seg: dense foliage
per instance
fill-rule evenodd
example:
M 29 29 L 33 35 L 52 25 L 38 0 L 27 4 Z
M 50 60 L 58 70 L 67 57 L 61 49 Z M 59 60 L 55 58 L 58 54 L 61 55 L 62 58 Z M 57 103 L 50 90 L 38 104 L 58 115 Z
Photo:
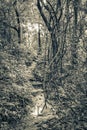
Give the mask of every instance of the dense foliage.
M 30 129 L 37 130 L 35 129 L 42 130 L 86 130 L 87 128 L 87 110 L 86 112 L 87 104 L 87 42 L 87 10 L 86 8 L 87 4 L 86 0 L 49 0 L 12 0 L 1 0 L 0 3 L 0 62 L 1 60 L 0 67 L 0 129 L 3 130 L 28 130 Z M 30 115 L 31 110 L 33 105 L 32 98 L 32 92 L 38 88 L 43 89 L 45 93 L 46 98 L 46 102 L 49 102 L 53 107 L 55 111 L 56 117 L 54 115 L 52 119 L 49 119 L 46 113 L 39 119 L 32 119 Z M 32 123 L 37 120 L 39 122 L 35 124 Z M 35 125 L 31 128 L 32 124 Z

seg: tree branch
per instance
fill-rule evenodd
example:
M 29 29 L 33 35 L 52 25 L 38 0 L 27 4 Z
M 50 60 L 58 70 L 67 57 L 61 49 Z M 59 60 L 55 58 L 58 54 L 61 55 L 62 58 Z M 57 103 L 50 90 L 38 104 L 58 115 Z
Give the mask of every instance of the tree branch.
M 37 6 L 42 17 L 49 31 L 52 30 L 51 26 L 50 26 L 48 21 L 44 13 L 43 12 L 42 8 L 40 4 L 40 1 L 43 5 L 42 1 L 38 0 L 37 1 Z
M 6 23 L 7 22 L 3 22 L 3 24 L 13 29 L 18 32 L 18 29 L 16 27 Z

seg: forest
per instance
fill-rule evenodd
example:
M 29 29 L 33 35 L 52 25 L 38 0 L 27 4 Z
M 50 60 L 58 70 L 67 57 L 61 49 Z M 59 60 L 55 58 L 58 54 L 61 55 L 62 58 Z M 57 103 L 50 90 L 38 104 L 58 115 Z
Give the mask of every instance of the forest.
M 0 130 L 87 130 L 87 0 L 0 0 Z M 32 115 L 32 111 L 34 112 Z

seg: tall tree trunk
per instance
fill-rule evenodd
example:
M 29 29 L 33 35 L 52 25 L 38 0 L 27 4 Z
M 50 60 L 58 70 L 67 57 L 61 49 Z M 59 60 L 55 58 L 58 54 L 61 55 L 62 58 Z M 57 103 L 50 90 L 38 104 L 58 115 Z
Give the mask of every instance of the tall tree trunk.
M 18 39 L 18 43 L 20 44 L 22 40 L 21 29 L 21 25 L 20 16 L 18 8 L 18 1 L 16 0 L 13 5 L 15 12 L 17 20 L 17 27 Z
M 75 1 L 77 0 L 74 0 L 73 5 L 74 13 L 74 17 L 73 28 L 72 41 L 71 47 L 72 59 L 72 64 L 74 67 L 78 65 L 78 60 L 77 57 L 78 59 L 77 50 L 78 39 L 77 34 L 77 30 L 78 16 L 78 8 L 79 0 Z
M 52 32 L 51 35 L 52 44 L 52 48 L 53 52 L 52 51 L 53 56 L 53 58 L 56 54 L 58 50 L 58 45 L 56 36 L 55 32 Z
M 18 31 L 17 30 L 18 34 L 18 43 L 21 43 L 21 27 L 20 16 L 18 10 L 17 9 L 15 10 L 17 19 Z
M 41 54 L 41 38 L 40 29 L 40 25 L 38 23 L 38 54 Z

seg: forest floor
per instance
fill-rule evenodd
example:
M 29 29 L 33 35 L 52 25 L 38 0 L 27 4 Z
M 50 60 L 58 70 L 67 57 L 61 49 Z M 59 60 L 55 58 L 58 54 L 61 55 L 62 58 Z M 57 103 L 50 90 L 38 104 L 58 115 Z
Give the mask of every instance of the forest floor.
M 25 130 L 36 130 L 40 129 L 39 124 L 54 118 L 56 118 L 56 116 L 52 115 L 44 115 L 46 116 L 42 115 L 44 116 L 39 116 L 35 118 L 32 118 L 26 117 L 26 126 Z M 46 128 L 45 129 L 49 127 L 45 124 L 44 126 L 44 123 L 42 127 Z
M 42 83 L 43 73 L 42 74 L 42 69 L 39 62 L 42 60 L 40 59 L 39 59 L 33 55 L 32 54 L 25 46 L 12 45 L 5 45 L 0 48 L 0 62 L 1 60 L 0 69 L 0 130 L 57 130 L 55 129 L 62 130 L 86 130 L 87 126 L 87 112 L 86 110 L 87 104 L 86 83 L 84 79 L 82 77 L 82 72 L 78 75 L 79 74 L 74 71 L 70 71 L 73 72 L 68 78 L 67 76 L 64 82 L 65 83 L 65 87 L 64 85 L 66 91 L 63 91 L 64 89 L 58 92 L 60 99 L 57 99 L 57 103 L 58 113 L 54 115 L 49 111 L 41 116 L 39 116 L 35 118 L 30 115 L 30 113 L 32 106 L 32 91 L 34 91 L 38 88 L 33 86 L 33 82 L 35 86 L 38 82 L 39 80 L 41 84 Z M 70 94 L 72 95 L 70 99 Z M 27 105 L 28 107 L 30 109 L 27 109 Z M 73 82 L 71 82 L 72 80 L 73 78 Z M 76 79 L 78 79 L 78 83 L 77 81 Z M 74 77 L 77 76 L 76 78 Z M 84 85 L 83 83 L 84 80 Z
M 3 130 L 38 130 L 38 128 L 37 126 L 41 123 L 50 119 L 54 118 L 55 116 L 51 114 L 46 114 L 35 118 L 31 116 L 27 113 L 30 113 L 30 108 L 28 109 L 26 114 L 25 114 L 26 106 L 31 104 L 32 91 L 36 90 L 36 88 L 34 88 L 30 80 L 35 80 L 33 74 L 37 64 L 34 60 L 34 56 L 32 59 L 32 55 L 29 54 L 28 51 L 23 50 L 23 48 L 21 49 L 20 47 L 8 48 L 10 47 L 6 45 L 6 48 L 1 48 L 0 56 L 1 62 L 1 68 L 0 72 L 1 74 L 0 91 L 1 89 L 0 98 L 0 104 L 1 108 L 0 109 L 0 129 Z M 22 117 L 22 122 L 18 121 L 17 123 L 17 120 L 21 120 L 21 115 Z M 17 125 L 14 123 L 16 120 Z M 23 118 L 24 113 L 25 115 L 24 117 Z M 37 83 L 37 81 L 34 82 Z M 29 102 L 30 100 L 30 104 Z

